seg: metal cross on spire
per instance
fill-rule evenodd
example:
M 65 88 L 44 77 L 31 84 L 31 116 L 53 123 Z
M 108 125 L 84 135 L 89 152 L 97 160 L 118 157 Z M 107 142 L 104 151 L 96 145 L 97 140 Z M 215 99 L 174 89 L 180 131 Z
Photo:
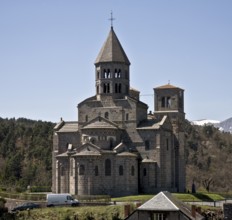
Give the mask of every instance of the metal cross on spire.
M 111 16 L 108 20 L 112 21 L 111 22 L 111 29 L 113 26 L 113 20 L 115 20 L 115 18 L 113 18 L 113 12 L 111 10 Z

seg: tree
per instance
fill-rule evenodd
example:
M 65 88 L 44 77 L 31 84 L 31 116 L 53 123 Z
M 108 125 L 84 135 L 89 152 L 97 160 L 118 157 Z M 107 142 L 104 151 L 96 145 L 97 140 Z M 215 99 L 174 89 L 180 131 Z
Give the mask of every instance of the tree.
M 204 187 L 207 191 L 208 193 L 210 190 L 210 186 L 214 183 L 213 178 L 209 177 L 210 178 L 207 178 L 203 180 L 202 181 Z

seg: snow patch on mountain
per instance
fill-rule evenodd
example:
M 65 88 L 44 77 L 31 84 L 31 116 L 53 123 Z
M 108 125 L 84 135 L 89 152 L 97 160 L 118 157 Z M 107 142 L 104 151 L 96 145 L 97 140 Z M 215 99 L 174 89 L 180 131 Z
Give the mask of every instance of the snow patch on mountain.
M 230 118 L 223 121 L 213 120 L 206 119 L 198 120 L 191 121 L 193 122 L 190 122 L 194 125 L 202 126 L 207 125 L 212 125 L 216 127 L 221 131 L 224 132 L 228 132 L 232 133 L 232 118 Z
M 203 119 L 201 120 L 195 120 L 191 122 L 193 123 L 191 124 L 200 126 L 209 125 L 213 125 L 218 124 L 221 122 L 217 120 L 213 120 Z

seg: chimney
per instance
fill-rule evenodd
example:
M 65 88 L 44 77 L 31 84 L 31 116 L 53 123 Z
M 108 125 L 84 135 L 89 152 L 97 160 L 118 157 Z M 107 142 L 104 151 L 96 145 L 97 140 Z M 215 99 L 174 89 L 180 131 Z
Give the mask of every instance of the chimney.
M 192 217 L 196 218 L 196 206 L 194 205 L 192 205 L 192 207 L 191 211 Z
M 130 211 L 130 205 L 128 204 L 127 203 L 124 207 L 124 213 L 125 219 L 128 215 L 129 217 Z

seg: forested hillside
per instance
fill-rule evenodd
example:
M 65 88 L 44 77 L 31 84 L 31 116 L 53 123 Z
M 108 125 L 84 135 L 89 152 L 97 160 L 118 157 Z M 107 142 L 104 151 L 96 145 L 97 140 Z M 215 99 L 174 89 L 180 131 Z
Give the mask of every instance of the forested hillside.
M 17 119 L 4 119 L 0 118 L 0 184 L 2 188 L 10 188 L 20 190 L 26 189 L 29 186 L 47 186 L 51 187 L 51 178 L 52 168 L 51 166 L 52 158 L 51 154 L 52 150 L 52 137 L 54 124 L 50 122 L 35 121 L 22 118 Z M 232 191 L 232 174 L 231 170 L 232 164 L 232 135 L 229 133 L 223 133 L 212 126 L 194 126 L 186 121 L 186 142 L 187 184 L 187 190 L 191 191 L 193 181 L 197 190 L 202 189 L 217 192 L 224 192 Z
M 232 191 L 232 174 L 231 170 L 232 166 L 232 134 L 220 131 L 212 125 L 198 126 L 192 126 L 189 122 L 186 125 L 186 135 L 187 139 L 186 144 L 186 156 L 187 170 L 186 168 L 187 176 L 187 187 L 191 192 L 191 188 L 193 181 L 199 191 L 199 189 L 204 189 L 208 191 L 221 192 L 227 192 Z
M 52 139 L 54 123 L 49 122 L 35 121 L 22 118 L 17 119 L 4 119 L 0 118 L 0 185 L 4 188 L 11 188 L 19 190 L 23 190 L 27 188 L 27 186 L 51 186 L 51 165 Z

